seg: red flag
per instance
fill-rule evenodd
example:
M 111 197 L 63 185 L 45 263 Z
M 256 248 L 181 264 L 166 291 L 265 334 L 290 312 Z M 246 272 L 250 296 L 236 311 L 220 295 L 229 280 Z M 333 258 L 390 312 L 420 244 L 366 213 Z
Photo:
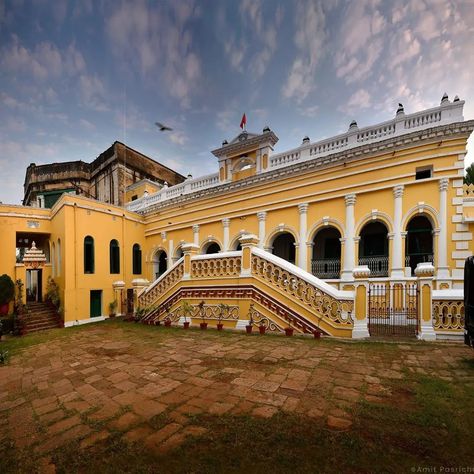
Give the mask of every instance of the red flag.
M 246 114 L 244 113 L 241 120 L 240 127 L 240 128 L 244 129 L 244 126 L 245 128 L 247 122 L 246 121 Z

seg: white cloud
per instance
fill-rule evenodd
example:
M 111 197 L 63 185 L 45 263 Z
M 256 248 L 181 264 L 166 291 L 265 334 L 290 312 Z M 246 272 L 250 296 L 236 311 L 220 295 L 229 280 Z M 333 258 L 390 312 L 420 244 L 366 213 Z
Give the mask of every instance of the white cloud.
M 172 131 L 168 136 L 169 140 L 173 143 L 177 145 L 183 146 L 184 145 L 189 141 L 189 139 L 185 133 L 181 131 Z
M 298 50 L 298 53 L 290 69 L 286 82 L 282 88 L 282 93 L 283 97 L 289 99 L 294 98 L 299 104 L 303 101 L 313 89 L 315 81 L 315 75 L 316 69 L 323 55 L 326 36 L 325 14 L 321 5 L 319 2 L 306 1 L 300 0 L 297 4 L 295 15 L 295 34 L 294 41 Z
M 130 64 L 137 65 L 142 77 L 156 83 L 158 74 L 164 81 L 163 88 L 167 88 L 171 96 L 175 97 L 185 109 L 189 107 L 191 96 L 198 90 L 197 86 L 201 78 L 201 62 L 193 48 L 193 42 L 188 26 L 188 22 L 199 14 L 199 9 L 193 0 L 173 2 L 168 5 L 160 4 L 154 9 L 145 1 L 129 3 L 122 3 L 118 9 L 117 7 L 106 21 L 106 31 L 112 50 L 117 57 L 125 61 L 123 66 L 130 70 Z

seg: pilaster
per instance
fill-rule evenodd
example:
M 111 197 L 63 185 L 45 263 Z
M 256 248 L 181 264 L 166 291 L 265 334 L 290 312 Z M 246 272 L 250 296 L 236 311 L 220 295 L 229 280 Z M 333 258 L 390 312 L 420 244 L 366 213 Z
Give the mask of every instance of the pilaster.
M 228 218 L 224 218 L 223 220 L 222 218 L 223 232 L 223 251 L 228 251 L 229 247 L 229 235 L 230 219 Z
M 439 226 L 438 249 L 437 272 L 437 279 L 449 279 L 449 269 L 447 263 L 447 191 L 449 183 L 449 178 L 442 178 L 439 182 Z
M 192 226 L 193 234 L 193 241 L 194 245 L 199 246 L 199 234 L 200 226 L 197 224 L 196 224 Z
M 307 271 L 307 246 L 305 245 L 307 232 L 307 212 L 309 207 L 309 203 L 301 203 L 298 205 L 299 217 L 299 238 L 300 244 L 298 250 L 298 266 L 303 270 Z
M 353 271 L 354 285 L 355 289 L 354 294 L 354 325 L 352 335 L 352 339 L 360 339 L 370 337 L 368 329 L 368 295 L 370 271 L 369 267 L 365 265 L 355 267 Z
M 403 201 L 404 185 L 400 185 L 393 188 L 394 202 L 394 219 L 393 246 L 391 254 L 391 278 L 404 278 L 404 266 L 402 250 L 402 223 Z
M 262 211 L 257 213 L 258 222 L 259 228 L 259 245 L 258 243 L 259 248 L 264 249 L 266 226 L 266 221 L 267 213 L 266 211 Z
M 345 219 L 345 237 L 346 239 L 344 247 L 344 265 L 340 280 L 347 281 L 353 281 L 353 270 L 355 266 L 354 238 L 355 226 L 354 208 L 356 201 L 356 194 L 350 194 L 345 196 L 345 204 L 346 208 Z

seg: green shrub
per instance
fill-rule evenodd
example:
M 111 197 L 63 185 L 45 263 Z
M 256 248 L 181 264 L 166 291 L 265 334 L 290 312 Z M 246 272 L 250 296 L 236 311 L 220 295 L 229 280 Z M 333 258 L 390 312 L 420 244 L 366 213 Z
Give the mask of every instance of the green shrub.
M 7 350 L 0 349 L 0 365 L 3 365 L 7 363 L 9 358 L 9 354 Z
M 0 318 L 1 332 L 2 330 L 3 334 L 8 334 L 12 332 L 13 330 L 14 324 L 14 320 L 13 316 L 8 317 Z
M 4 274 L 0 276 L 0 306 L 8 303 L 13 300 L 15 291 L 15 287 L 13 281 L 8 275 Z

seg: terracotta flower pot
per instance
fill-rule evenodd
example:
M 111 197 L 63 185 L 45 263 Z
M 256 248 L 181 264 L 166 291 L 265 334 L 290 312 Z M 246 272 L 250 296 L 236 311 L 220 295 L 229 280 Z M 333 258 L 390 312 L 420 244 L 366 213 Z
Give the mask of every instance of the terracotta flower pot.
M 170 327 L 171 325 L 171 320 L 165 320 L 165 327 Z
M 223 323 L 217 323 L 217 329 L 218 331 L 222 331 L 223 327 Z
M 264 335 L 266 330 L 265 326 L 259 326 L 259 333 L 262 335 Z
M 188 321 L 184 322 L 183 323 L 183 329 L 189 329 L 190 322 Z
M 200 323 L 200 329 L 202 330 L 206 330 L 208 325 L 208 323 L 207 322 L 204 322 Z
M 322 334 L 319 330 L 315 330 L 314 332 L 313 330 L 313 334 L 315 339 L 319 339 L 321 338 L 321 334 Z
M 285 335 L 289 337 L 294 335 L 293 334 L 294 329 L 292 328 L 285 328 Z
M 251 325 L 247 325 L 245 326 L 246 328 L 246 332 L 247 334 L 251 334 L 252 332 L 253 326 Z

